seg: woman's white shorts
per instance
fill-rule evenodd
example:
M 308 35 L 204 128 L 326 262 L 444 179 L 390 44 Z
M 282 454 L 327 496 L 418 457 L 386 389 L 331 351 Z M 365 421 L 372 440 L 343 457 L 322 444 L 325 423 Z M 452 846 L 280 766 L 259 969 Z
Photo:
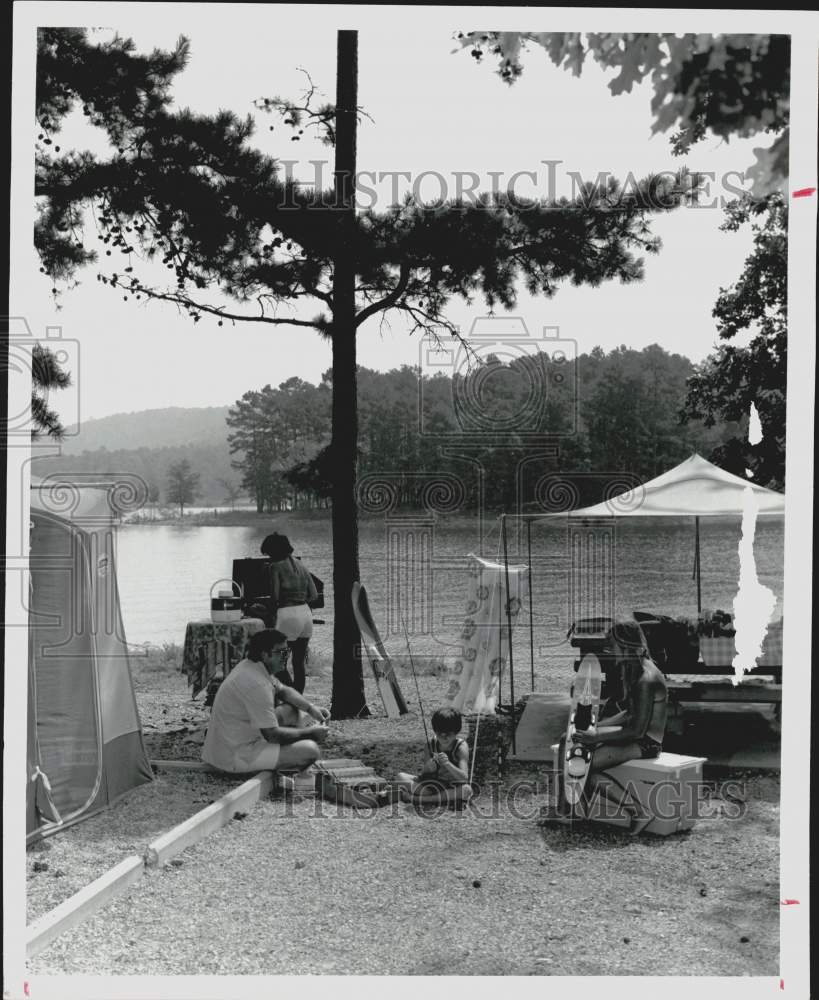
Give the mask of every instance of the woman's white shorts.
M 287 606 L 278 609 L 274 628 L 283 634 L 291 641 L 298 639 L 309 639 L 312 635 L 312 612 L 307 604 L 292 606 Z

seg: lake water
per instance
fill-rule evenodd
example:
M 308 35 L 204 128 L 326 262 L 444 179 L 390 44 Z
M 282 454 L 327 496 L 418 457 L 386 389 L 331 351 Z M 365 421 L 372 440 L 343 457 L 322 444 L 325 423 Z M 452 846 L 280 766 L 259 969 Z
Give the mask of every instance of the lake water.
M 329 654 L 332 641 L 332 584 L 330 522 L 325 517 L 272 518 L 251 526 L 124 525 L 118 530 L 117 557 L 119 587 L 126 637 L 133 644 L 183 643 L 187 621 L 208 618 L 210 586 L 231 573 L 233 558 L 258 557 L 260 541 L 272 530 L 285 531 L 307 567 L 325 581 L 326 609 L 315 614 L 327 623 L 315 628 L 313 648 Z M 467 557 L 470 552 L 483 555 L 493 560 L 501 551 L 499 521 L 490 521 L 482 529 L 477 520 L 461 516 L 448 520 L 442 517 L 433 526 L 418 520 L 389 527 L 401 537 L 414 536 L 415 575 L 415 604 L 406 611 L 414 652 L 450 656 L 464 617 Z M 696 586 L 693 578 L 694 520 L 682 518 L 618 519 L 615 530 L 614 611 L 621 614 L 637 610 L 675 615 L 696 614 Z M 566 521 L 536 522 L 532 528 L 532 627 L 538 657 L 566 656 L 565 633 L 570 623 L 568 538 Z M 704 607 L 731 610 L 738 580 L 739 518 L 702 518 L 701 523 L 702 601 Z M 361 523 L 360 560 L 374 615 L 390 652 L 401 656 L 407 651 L 402 629 L 393 615 L 394 634 L 389 633 L 387 584 L 390 577 L 386 521 L 373 518 Z M 758 580 L 777 594 L 776 618 L 782 613 L 783 518 L 759 517 L 754 539 Z M 529 601 L 525 601 L 516 631 L 515 654 L 529 663 Z M 512 519 L 507 530 L 510 562 L 528 562 L 526 529 L 517 541 Z M 422 574 L 419 539 L 424 534 L 433 551 L 429 576 Z

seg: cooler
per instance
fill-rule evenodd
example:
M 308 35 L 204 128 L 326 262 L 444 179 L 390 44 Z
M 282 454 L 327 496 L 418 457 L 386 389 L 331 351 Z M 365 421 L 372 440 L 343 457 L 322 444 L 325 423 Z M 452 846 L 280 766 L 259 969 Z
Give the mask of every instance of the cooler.
M 645 828 L 645 832 L 663 836 L 691 828 L 695 825 L 702 780 L 702 770 L 707 758 L 684 756 L 663 752 L 657 758 L 632 760 L 601 773 L 611 778 L 633 795 L 653 818 Z M 612 816 L 604 815 L 605 805 L 599 797 L 593 804 L 588 819 L 627 828 L 631 821 L 617 812 L 616 807 L 611 807 Z M 562 765 L 557 759 L 559 749 L 555 744 L 555 766 Z

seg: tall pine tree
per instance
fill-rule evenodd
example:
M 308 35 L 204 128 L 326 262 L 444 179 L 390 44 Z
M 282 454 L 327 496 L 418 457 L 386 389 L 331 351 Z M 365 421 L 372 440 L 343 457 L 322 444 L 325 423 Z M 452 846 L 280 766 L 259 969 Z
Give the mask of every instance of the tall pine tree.
M 574 202 L 521 201 L 493 192 L 474 202 L 453 201 L 432 207 L 412 202 L 359 212 L 354 208 L 357 122 L 357 33 L 339 32 L 336 107 L 315 112 L 337 154 L 333 191 L 307 191 L 279 176 L 278 164 L 252 146 L 253 121 L 223 110 L 211 116 L 171 109 L 170 85 L 189 57 L 190 45 L 182 38 L 174 52 L 139 56 L 127 38 L 95 43 L 74 29 L 41 29 L 38 54 L 36 192 L 40 211 L 34 237 L 44 270 L 53 280 L 68 278 L 84 265 L 96 265 L 98 282 L 129 300 L 169 302 L 185 311 L 195 325 L 209 318 L 220 326 L 242 322 L 305 328 L 331 340 L 332 353 L 332 436 L 329 454 L 333 487 L 334 625 L 333 716 L 348 717 L 366 711 L 359 636 L 351 606 L 351 584 L 359 575 L 355 490 L 357 453 L 356 335 L 363 323 L 392 309 L 406 316 L 413 331 L 452 327 L 444 312 L 453 296 L 513 308 L 520 283 L 531 293 L 552 296 L 563 280 L 594 286 L 611 279 L 629 282 L 642 279 L 642 254 L 660 250 L 647 224 L 651 215 L 675 209 L 692 189 L 689 176 L 649 178 L 624 190 L 613 178 L 607 186 L 585 189 Z M 60 150 L 58 139 L 62 120 L 76 106 L 109 137 L 111 152 L 106 156 Z M 296 315 L 282 315 L 284 304 L 300 307 Z

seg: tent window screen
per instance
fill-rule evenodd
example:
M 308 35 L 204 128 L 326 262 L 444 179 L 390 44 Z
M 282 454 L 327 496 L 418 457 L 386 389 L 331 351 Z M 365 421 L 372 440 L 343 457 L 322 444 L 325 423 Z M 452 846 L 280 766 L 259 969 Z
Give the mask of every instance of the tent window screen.
M 101 772 L 101 735 L 99 731 L 98 695 L 94 664 L 94 640 L 84 535 L 46 518 L 33 517 L 32 551 L 61 553 L 42 558 L 31 555 L 31 599 L 29 615 L 33 644 L 34 707 L 40 766 L 50 780 L 53 800 L 64 819 L 84 807 L 95 794 Z

